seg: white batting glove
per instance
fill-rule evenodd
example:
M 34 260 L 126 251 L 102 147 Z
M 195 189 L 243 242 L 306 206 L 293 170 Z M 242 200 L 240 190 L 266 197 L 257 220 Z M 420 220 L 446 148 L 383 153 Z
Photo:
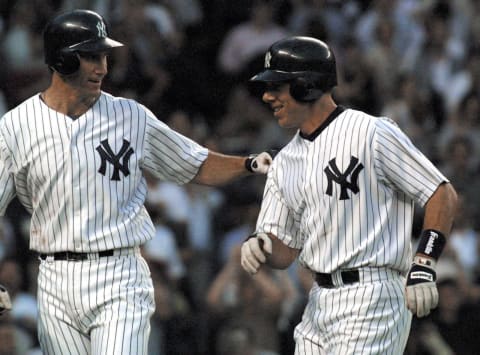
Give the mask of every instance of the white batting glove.
M 1 285 L 0 286 L 0 315 L 4 313 L 4 312 L 12 309 L 12 305 L 8 291 L 7 292 L 6 288 Z
M 419 317 L 423 317 L 428 315 L 432 309 L 436 307 L 438 303 L 438 292 L 436 284 L 436 274 L 435 270 L 436 266 L 436 261 L 430 258 L 426 258 L 419 256 L 415 256 L 414 261 L 407 276 L 406 288 L 407 306 L 411 312 Z
M 276 150 L 268 150 L 270 151 L 265 151 L 259 154 L 255 154 L 251 155 L 246 159 L 245 164 L 245 168 L 249 171 L 253 173 L 262 174 L 267 174 L 269 168 L 272 163 L 273 159 L 276 154 Z
M 267 254 L 272 254 L 272 242 L 268 235 L 264 233 L 259 233 L 250 237 L 242 244 L 241 251 L 241 264 L 244 270 L 253 275 L 257 273 L 261 265 L 265 263 L 267 259 Z

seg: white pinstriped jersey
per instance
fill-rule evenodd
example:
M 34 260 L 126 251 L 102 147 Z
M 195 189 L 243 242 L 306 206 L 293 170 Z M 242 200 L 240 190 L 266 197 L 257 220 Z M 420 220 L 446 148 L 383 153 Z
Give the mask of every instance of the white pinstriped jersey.
M 16 195 L 19 200 L 32 215 L 31 226 L 30 248 L 39 252 L 75 251 L 80 252 L 91 252 L 140 245 L 153 236 L 154 228 L 146 210 L 143 205 L 147 190 L 142 171 L 147 169 L 157 177 L 182 184 L 190 181 L 197 173 L 200 166 L 208 154 L 208 150 L 174 131 L 160 121 L 144 106 L 132 100 L 121 98 L 103 92 L 98 100 L 86 113 L 74 120 L 49 108 L 38 95 L 33 96 L 5 115 L 0 122 L 0 215 L 4 214 L 8 204 Z
M 377 118 L 356 110 L 344 109 L 339 106 L 321 127 L 308 138 L 298 133 L 277 155 L 269 172 L 257 225 L 257 232 L 269 232 L 275 235 L 290 247 L 302 249 L 299 259 L 301 263 L 316 272 L 330 273 L 336 270 L 371 266 L 375 267 L 384 266 L 406 273 L 412 261 L 411 236 L 415 201 L 423 206 L 441 183 L 447 180 L 411 142 L 392 121 L 386 118 Z

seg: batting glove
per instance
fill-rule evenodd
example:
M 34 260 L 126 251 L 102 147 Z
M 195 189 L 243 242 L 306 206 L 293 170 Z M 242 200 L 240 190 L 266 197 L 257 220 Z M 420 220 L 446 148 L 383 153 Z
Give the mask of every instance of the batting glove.
M 277 152 L 274 150 L 269 150 L 258 154 L 254 154 L 249 156 L 245 161 L 245 167 L 248 171 L 252 173 L 263 174 L 267 174 L 269 168 L 272 163 L 273 159 Z
M 9 294 L 5 287 L 4 288 L 1 284 L 0 287 L 0 315 L 7 311 L 12 309 L 12 306 Z
M 407 306 L 410 311 L 419 317 L 423 317 L 428 315 L 432 309 L 436 307 L 438 303 L 438 292 L 435 281 L 436 281 L 436 274 L 435 270 L 436 266 L 436 261 L 430 258 L 426 258 L 419 256 L 415 256 L 414 261 L 407 276 L 406 288 Z
M 261 265 L 267 261 L 267 254 L 272 254 L 272 242 L 268 235 L 264 233 L 259 233 L 250 236 L 243 244 L 241 248 L 241 264 L 244 270 L 253 275 L 257 273 Z

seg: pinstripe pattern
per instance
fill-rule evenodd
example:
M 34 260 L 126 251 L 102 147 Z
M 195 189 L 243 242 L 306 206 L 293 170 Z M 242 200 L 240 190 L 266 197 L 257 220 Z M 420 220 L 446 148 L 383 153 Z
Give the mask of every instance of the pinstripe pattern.
M 117 98 L 103 92 L 95 104 L 83 115 L 74 120 L 49 108 L 37 94 L 3 116 L 0 122 L 0 215 L 4 214 L 9 202 L 16 196 L 31 214 L 30 248 L 41 253 L 70 251 L 81 252 L 93 252 L 115 249 L 115 256 L 85 261 L 41 261 L 39 276 L 38 298 L 40 315 L 39 326 L 40 343 L 45 354 L 146 354 L 150 327 L 149 321 L 154 309 L 153 289 L 148 268 L 137 247 L 153 236 L 155 230 L 144 205 L 147 189 L 142 171 L 147 170 L 158 178 L 182 184 L 192 180 L 208 154 L 207 149 L 170 129 L 143 106 L 132 100 Z
M 86 252 L 134 246 L 142 244 L 153 236 L 153 226 L 143 205 L 146 193 L 146 184 L 141 169 L 149 170 L 160 179 L 165 179 L 182 184 L 191 180 L 207 155 L 207 150 L 185 137 L 181 136 L 156 119 L 148 109 L 131 100 L 115 98 L 103 92 L 95 105 L 82 116 L 73 120 L 49 108 L 36 95 L 5 115 L 0 123 L 0 183 L 7 188 L 0 190 L 0 211 L 3 215 L 6 207 L 15 194 L 32 215 L 30 247 L 38 252 L 73 251 Z M 96 149 L 105 138 L 115 153 L 119 151 L 125 138 L 134 150 L 128 166 L 130 174 L 115 182 L 110 179 L 114 167 L 107 163 L 105 176 L 97 172 L 101 164 L 100 156 Z
M 309 138 L 298 133 L 277 155 L 267 178 L 262 205 L 257 224 L 257 232 L 272 233 L 290 247 L 302 249 L 299 258 L 302 264 L 315 272 L 332 273 L 340 269 L 352 269 L 366 267 L 387 268 L 406 275 L 412 259 L 411 236 L 415 202 L 424 205 L 440 183 L 447 180 L 388 118 L 377 118 L 355 110 L 347 109 Z M 297 354 L 315 354 L 322 353 L 318 345 L 308 350 L 314 344 L 321 344 L 332 354 L 396 354 L 404 346 L 409 327 L 409 314 L 404 304 L 403 283 L 399 280 L 387 280 L 378 284 L 366 282 L 358 286 L 328 290 L 315 288 L 310 295 L 310 302 L 305 311 L 304 320 L 299 326 Z M 372 320 L 367 323 L 359 322 L 364 317 Z M 345 338 L 354 343 L 342 344 Z M 338 177 L 344 173 L 350 168 L 350 174 Z M 349 327 L 352 332 L 346 332 L 344 327 Z M 329 179 L 328 173 L 338 179 Z M 316 305 L 324 303 L 319 310 Z M 399 313 L 394 317 L 392 310 Z
M 309 295 L 311 302 L 307 305 L 301 323 L 295 328 L 296 354 L 314 355 L 323 354 L 362 354 L 395 355 L 402 354 L 408 337 L 411 319 L 411 314 L 406 309 L 403 297 L 404 287 L 403 277 L 397 278 L 380 282 L 366 283 L 359 286 L 348 286 L 341 288 L 328 289 L 319 287 L 315 284 Z
M 39 294 L 39 329 L 39 337 L 43 352 L 47 354 L 65 354 L 67 348 L 69 354 L 146 354 L 150 327 L 149 320 L 154 311 L 153 296 L 153 287 L 145 261 L 136 252 L 126 256 L 101 258 L 92 263 L 92 261 L 79 262 L 57 261 L 53 262 L 41 261 L 38 280 Z M 56 287 L 62 283 L 63 288 Z

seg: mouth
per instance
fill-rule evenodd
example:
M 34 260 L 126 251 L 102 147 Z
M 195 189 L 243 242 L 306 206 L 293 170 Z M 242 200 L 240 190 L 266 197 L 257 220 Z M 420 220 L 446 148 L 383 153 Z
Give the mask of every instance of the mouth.
M 88 79 L 88 82 L 96 86 L 99 86 L 102 82 L 102 80 L 100 79 Z
M 273 112 L 274 116 L 278 116 L 281 112 L 283 108 L 282 104 L 277 106 L 272 106 L 271 108 Z

